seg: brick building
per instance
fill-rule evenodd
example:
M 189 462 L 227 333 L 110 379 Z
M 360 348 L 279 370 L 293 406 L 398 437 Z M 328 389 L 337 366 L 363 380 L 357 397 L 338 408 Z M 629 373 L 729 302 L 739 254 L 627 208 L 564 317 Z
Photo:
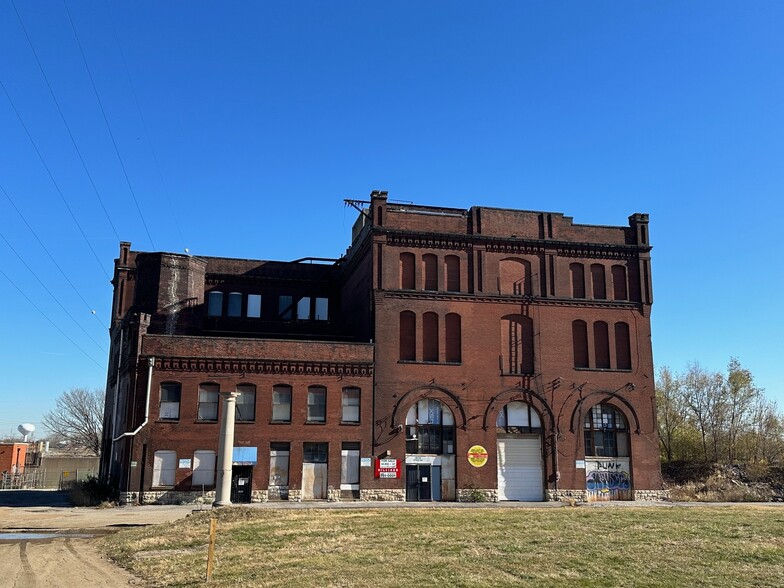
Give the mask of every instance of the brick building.
M 477 207 L 459 209 L 392 203 L 384 192 L 372 192 L 370 202 L 350 202 L 360 211 L 346 255 L 335 261 L 317 258 L 280 262 L 136 252 L 123 242 L 116 262 L 102 472 L 118 484 L 124 501 L 171 501 L 213 496 L 222 393 L 238 391 L 232 477 L 233 502 L 281 499 L 464 500 L 640 499 L 662 497 L 655 411 L 650 326 L 652 298 L 647 214 L 633 214 L 625 227 L 578 225 L 563 214 Z

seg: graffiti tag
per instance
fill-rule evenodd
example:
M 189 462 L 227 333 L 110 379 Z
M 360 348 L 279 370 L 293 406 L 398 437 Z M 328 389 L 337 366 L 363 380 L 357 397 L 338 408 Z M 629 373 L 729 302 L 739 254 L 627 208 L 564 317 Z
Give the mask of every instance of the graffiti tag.
M 606 492 L 621 490 L 629 490 L 631 486 L 628 472 L 622 471 L 602 471 L 596 470 L 588 473 L 586 477 L 587 485 L 587 490 L 605 493 Z

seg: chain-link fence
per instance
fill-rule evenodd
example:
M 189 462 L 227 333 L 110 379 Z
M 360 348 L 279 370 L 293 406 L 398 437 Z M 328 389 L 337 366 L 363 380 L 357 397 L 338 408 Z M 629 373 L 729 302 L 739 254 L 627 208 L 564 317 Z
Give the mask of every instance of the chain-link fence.
M 35 471 L 15 474 L 5 472 L 0 475 L 0 489 L 35 489 L 44 487 L 45 471 L 39 470 Z

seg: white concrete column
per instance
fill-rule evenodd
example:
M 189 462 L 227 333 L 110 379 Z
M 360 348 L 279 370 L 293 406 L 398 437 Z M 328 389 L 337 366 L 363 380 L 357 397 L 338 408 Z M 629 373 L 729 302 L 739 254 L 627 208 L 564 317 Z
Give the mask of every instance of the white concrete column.
M 219 444 L 217 468 L 216 496 L 213 506 L 227 506 L 232 504 L 230 498 L 231 492 L 232 460 L 234 444 L 234 433 L 236 402 L 239 393 L 235 391 L 222 392 L 221 395 L 224 401 L 222 415 Z

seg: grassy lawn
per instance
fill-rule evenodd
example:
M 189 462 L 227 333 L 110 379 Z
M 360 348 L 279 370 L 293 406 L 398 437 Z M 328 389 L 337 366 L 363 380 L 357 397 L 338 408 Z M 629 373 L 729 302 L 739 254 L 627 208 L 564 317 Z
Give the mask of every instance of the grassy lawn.
M 652 586 L 673 587 L 784 586 L 784 508 L 747 506 L 660 508 L 447 509 L 263 510 L 232 508 L 218 511 L 217 561 L 211 584 L 215 586 L 429 586 Z M 204 583 L 210 513 L 202 513 L 174 523 L 125 531 L 102 539 L 105 549 L 114 559 L 153 586 L 194 586 Z

